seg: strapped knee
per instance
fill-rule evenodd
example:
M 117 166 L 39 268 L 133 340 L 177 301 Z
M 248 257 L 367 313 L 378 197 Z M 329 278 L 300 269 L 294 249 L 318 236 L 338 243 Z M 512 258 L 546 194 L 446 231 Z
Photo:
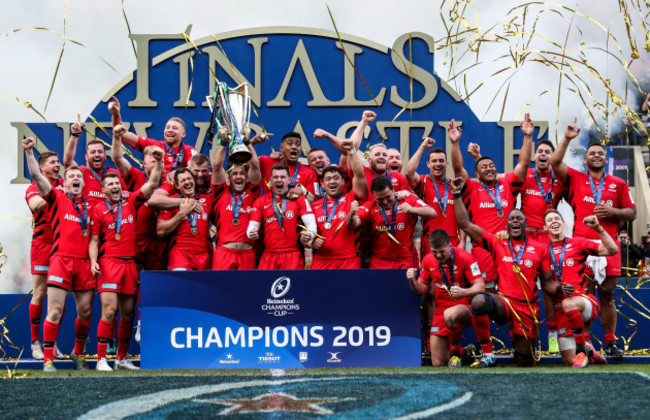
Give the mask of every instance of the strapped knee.
M 488 293 L 484 292 L 480 292 L 474 297 L 483 296 L 483 305 L 481 305 L 477 302 L 476 304 L 473 298 L 471 305 L 471 312 L 473 316 L 477 316 L 488 315 L 491 319 L 496 310 L 496 303 L 492 295 Z

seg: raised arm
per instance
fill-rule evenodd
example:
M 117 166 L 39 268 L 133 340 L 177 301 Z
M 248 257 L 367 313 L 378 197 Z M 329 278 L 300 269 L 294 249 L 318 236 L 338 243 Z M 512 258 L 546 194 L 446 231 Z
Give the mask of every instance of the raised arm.
M 51 191 L 52 187 L 46 177 L 41 173 L 40 168 L 33 153 L 33 149 L 35 145 L 35 140 L 31 137 L 27 137 L 22 142 L 25 153 L 29 171 L 31 176 L 34 180 L 41 196 L 44 197 Z
M 455 177 L 461 177 L 465 179 L 469 179 L 469 175 L 463 166 L 463 159 L 462 154 L 460 150 L 460 145 L 459 143 L 462 133 L 461 127 L 457 127 L 454 119 L 453 118 L 447 130 L 447 135 L 450 141 L 451 145 L 450 156 L 451 154 L 452 169 L 453 167 Z
M 68 142 L 65 148 L 63 158 L 63 162 L 65 169 L 75 163 L 74 158 L 76 151 L 79 137 L 83 132 L 84 127 L 85 129 L 85 124 L 81 122 L 80 114 L 78 114 L 77 120 L 71 127 L 71 134 Z
M 405 175 L 411 188 L 415 188 L 420 182 L 420 177 L 417 173 L 417 169 L 419 165 L 424 152 L 427 149 L 434 146 L 436 142 L 433 138 L 427 137 L 423 141 L 406 165 Z
M 363 137 L 365 129 L 369 123 L 374 121 L 376 117 L 376 113 L 372 111 L 367 110 L 363 112 L 361 121 L 352 134 L 350 138 L 353 142 L 355 148 L 359 151 Z
M 598 256 L 612 256 L 617 254 L 619 250 L 613 238 L 608 233 L 600 224 L 598 219 L 596 215 L 591 215 L 584 218 L 583 221 L 584 225 L 593 229 L 598 233 L 601 240 L 598 249 Z
M 359 197 L 367 197 L 369 193 L 364 170 L 360 155 L 356 151 L 353 145 L 353 140 L 345 140 L 343 147 L 348 157 L 348 163 L 353 173 L 352 185 L 354 193 Z
M 461 177 L 457 177 L 452 182 L 452 192 L 454 200 L 454 206 L 457 223 L 459 228 L 466 232 L 474 242 L 479 242 L 482 236 L 484 229 L 470 222 L 470 220 L 467 211 L 462 199 L 461 192 L 465 184 L 465 179 Z
M 228 126 L 224 126 L 219 129 L 218 135 L 219 141 L 213 156 L 213 160 L 212 164 L 213 170 L 211 178 L 211 183 L 214 185 L 221 185 L 226 182 L 226 175 L 224 165 L 226 154 L 226 149 L 225 145 L 228 140 L 230 133 Z
M 568 166 L 563 162 L 568 146 L 572 139 L 579 135 L 581 128 L 577 126 L 577 116 L 573 123 L 567 126 L 564 136 L 551 157 L 551 164 L 554 172 L 558 178 L 564 178 L 568 171 Z
M 148 198 L 152 196 L 153 193 L 159 185 L 163 170 L 163 165 L 164 151 L 160 148 L 156 147 L 152 155 L 156 161 L 153 169 L 152 170 L 146 183 L 142 186 L 140 191 L 143 196 Z
M 248 177 L 248 182 L 254 185 L 259 185 L 262 183 L 263 179 L 258 155 L 253 147 L 252 142 L 246 142 L 246 145 L 251 153 L 251 158 L 249 162 Z M 250 135 L 250 131 L 249 129 L 246 135 L 247 139 Z
M 119 124 L 113 127 L 113 132 L 112 153 L 111 157 L 117 168 L 121 176 L 124 177 L 128 174 L 132 166 L 124 156 L 122 141 L 122 136 L 126 133 L 126 129 L 123 125 Z
M 524 120 L 520 124 L 520 129 L 524 135 L 524 139 L 520 153 L 518 162 L 513 171 L 518 179 L 522 182 L 526 180 L 527 174 L 531 159 L 532 147 L 532 137 L 534 129 L 534 124 L 530 118 L 529 113 L 525 113 Z
M 108 105 L 108 109 L 112 116 L 112 125 L 114 129 L 118 125 L 123 125 L 120 110 L 120 104 L 118 99 L 114 95 Z M 135 148 L 137 145 L 138 136 L 136 134 L 125 131 L 122 137 L 123 142 L 124 142 L 131 147 Z
M 429 284 L 422 281 L 417 277 L 417 269 L 413 268 L 409 268 L 406 273 L 406 276 L 409 282 L 411 289 L 417 294 L 421 296 L 426 295 L 429 289 Z

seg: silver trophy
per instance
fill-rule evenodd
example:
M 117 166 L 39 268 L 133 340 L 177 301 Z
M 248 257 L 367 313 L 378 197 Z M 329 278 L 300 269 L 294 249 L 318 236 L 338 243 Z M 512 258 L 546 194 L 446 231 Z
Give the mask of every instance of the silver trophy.
M 231 134 L 229 144 L 230 151 L 228 159 L 230 163 L 237 164 L 242 164 L 247 162 L 251 159 L 252 155 L 244 143 L 244 137 L 243 130 L 249 125 L 251 105 L 251 99 L 248 93 L 248 85 L 243 83 L 235 88 L 230 88 L 222 82 L 217 84 L 214 94 L 206 99 L 214 116 L 214 120 L 219 128 L 226 126 L 230 129 Z

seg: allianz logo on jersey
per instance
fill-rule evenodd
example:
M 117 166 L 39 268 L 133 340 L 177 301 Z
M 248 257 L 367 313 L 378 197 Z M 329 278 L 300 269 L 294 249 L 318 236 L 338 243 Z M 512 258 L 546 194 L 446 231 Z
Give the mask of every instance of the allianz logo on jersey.
M 291 278 L 282 275 L 273 282 L 270 288 L 270 294 L 271 298 L 267 298 L 265 303 L 261 305 L 261 309 L 266 312 L 266 314 L 278 317 L 282 317 L 287 315 L 291 315 L 300 310 L 300 304 L 296 302 L 294 298 L 287 298 L 285 297 L 289 292 L 291 288 Z

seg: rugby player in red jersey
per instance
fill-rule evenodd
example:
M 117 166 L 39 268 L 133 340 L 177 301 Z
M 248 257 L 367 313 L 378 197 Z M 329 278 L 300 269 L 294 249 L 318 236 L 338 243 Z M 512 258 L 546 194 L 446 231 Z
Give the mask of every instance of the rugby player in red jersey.
M 315 218 L 308 200 L 302 195 L 293 201 L 288 198 L 290 178 L 290 171 L 285 165 L 277 164 L 271 169 L 270 178 L 271 193 L 266 193 L 255 200 L 247 230 L 248 239 L 256 240 L 260 239 L 260 229 L 263 229 L 264 250 L 258 266 L 259 269 L 303 269 L 303 257 L 297 245 L 298 239 L 306 247 L 310 247 L 317 230 Z M 300 218 L 305 228 L 298 233 Z
M 107 173 L 115 173 L 119 175 L 119 173 L 116 169 L 106 167 L 106 155 L 103 142 L 94 138 L 86 143 L 86 152 L 85 156 L 88 166 L 79 166 L 83 172 L 84 178 L 84 187 L 83 194 L 88 200 L 91 207 L 96 204 L 104 201 L 105 197 L 102 191 L 101 178 Z M 65 168 L 75 165 L 74 158 L 79 138 L 83 131 L 85 126 L 82 122 L 78 113 L 78 119 L 71 127 L 71 136 L 65 148 L 63 159 L 63 163 Z M 123 190 L 126 190 L 126 185 L 120 177 Z
M 91 271 L 97 278 L 97 284 L 102 306 L 102 313 L 97 330 L 97 362 L 96 369 L 100 371 L 109 371 L 113 370 L 108 364 L 106 357 L 108 343 L 111 336 L 118 306 L 121 314 L 117 335 L 118 341 L 117 358 L 114 365 L 115 369 L 138 370 L 126 357 L 132 332 L 139 281 L 137 268 L 135 263 L 136 229 L 137 208 L 150 196 L 158 184 L 162 173 L 162 161 L 164 154 L 161 149 L 152 153 L 156 163 L 146 183 L 138 190 L 130 194 L 128 198 L 123 199 L 119 176 L 115 174 L 106 174 L 102 181 L 106 198 L 105 202 L 96 205 L 93 209 L 91 217 L 89 252 Z
M 35 143 L 33 138 L 29 137 L 22 141 L 30 174 L 36 183 L 40 195 L 45 199 L 53 236 L 53 240 L 47 281 L 48 311 L 43 326 L 44 372 L 56 372 L 53 362 L 54 343 L 58 334 L 60 319 L 64 310 L 67 293 L 72 290 L 76 302 L 77 314 L 75 325 L 75 345 L 71 357 L 77 369 L 88 369 L 82 354 L 90 327 L 92 312 L 92 306 L 96 281 L 90 270 L 90 265 L 88 257 L 89 223 L 90 207 L 82 193 L 84 186 L 83 170 L 74 165 L 66 169 L 64 180 L 64 191 L 53 188 L 50 182 L 41 172 L 33 153 Z
M 187 168 L 179 168 L 174 173 L 174 184 L 178 191 L 178 198 L 180 198 L 180 207 L 161 211 L 158 216 L 157 232 L 160 237 L 172 235 L 168 258 L 170 270 L 208 270 L 211 266 L 210 258 L 212 254 L 212 246 L 210 240 L 210 219 L 213 209 L 213 195 L 200 193 L 196 189 L 196 182 L 194 174 Z M 196 210 L 197 201 L 202 208 L 202 212 Z
M 616 238 L 619 223 L 633 221 L 636 217 L 636 207 L 626 182 L 605 172 L 605 166 L 607 161 L 605 148 L 599 144 L 592 144 L 586 149 L 584 161 L 588 171 L 582 172 L 568 167 L 563 161 L 566 151 L 571 140 L 579 135 L 580 129 L 577 125 L 577 118 L 567 127 L 563 138 L 550 160 L 557 177 L 565 183 L 566 198 L 573 210 L 575 216 L 574 237 L 583 237 L 595 240 L 600 240 L 598 233 L 583 223 L 584 218 L 591 215 L 596 215 L 603 227 L 611 237 Z M 605 351 L 607 355 L 618 358 L 623 357 L 624 352 L 616 343 L 616 330 L 617 316 L 614 304 L 614 292 L 621 274 L 621 258 L 617 255 L 604 258 L 600 257 L 592 257 L 586 262 L 597 267 L 594 271 L 594 279 L 598 284 L 597 290 L 601 305 L 600 317 L 605 331 Z M 600 276 L 598 268 L 605 266 L 605 276 Z
M 401 172 L 402 168 L 402 158 L 400 152 L 395 148 L 388 148 L 387 151 L 388 160 L 387 163 L 388 170 L 396 172 Z
M 320 148 L 311 148 L 307 156 L 308 165 L 316 174 L 318 178 L 318 182 L 314 186 L 314 190 L 316 199 L 325 197 L 325 192 L 323 184 L 323 170 L 330 166 L 330 160 L 328 156 L 324 150 Z
M 605 359 L 596 352 L 591 344 L 586 345 L 584 334 L 585 326 L 590 326 L 593 320 L 598 316 L 600 309 L 598 302 L 593 295 L 588 292 L 584 275 L 588 256 L 612 256 L 618 254 L 618 248 L 614 240 L 599 223 L 598 218 L 594 215 L 588 216 L 583 220 L 583 224 L 597 232 L 601 240 L 600 243 L 581 237 L 566 238 L 564 233 L 565 223 L 563 218 L 557 210 L 549 209 L 544 216 L 545 227 L 550 236 L 548 246 L 555 278 L 558 283 L 569 283 L 573 285 L 574 290 L 571 295 L 559 294 L 554 297 L 553 301 L 555 312 L 555 318 L 560 332 L 559 341 L 559 347 L 564 364 L 576 368 L 582 368 L 587 366 L 589 360 L 598 363 L 606 363 Z
M 503 180 L 498 180 L 495 165 L 491 158 L 483 156 L 475 164 L 475 175 L 478 181 L 470 180 L 467 172 L 463 167 L 463 160 L 459 146 L 459 141 L 462 133 L 460 127 L 456 127 L 455 120 L 451 121 L 447 131 L 451 146 L 451 160 L 455 175 L 462 177 L 466 180 L 462 194 L 470 219 L 476 224 L 488 232 L 494 234 L 505 229 L 507 216 L 516 204 L 516 198 L 526 177 L 532 148 L 532 136 L 534 125 L 530 118 L 528 112 L 520 125 L 524 138 L 518 163 L 512 172 L 506 174 Z M 496 272 L 491 256 L 486 250 L 474 243 L 472 249 L 472 253 L 475 257 L 483 274 L 487 291 L 494 291 L 496 279 Z
M 280 146 L 281 162 L 268 156 L 260 156 L 259 158 L 261 173 L 264 180 L 263 189 L 264 194 L 273 189 L 270 180 L 272 167 L 280 163 L 284 164 L 290 170 L 289 191 L 288 195 L 290 199 L 294 199 L 301 195 L 305 196 L 309 201 L 313 201 L 316 192 L 314 186 L 318 184 L 319 180 L 316 174 L 310 167 L 299 162 L 302 152 L 301 137 L 300 133 L 294 132 L 289 132 L 283 136 Z M 260 135 L 255 137 L 262 140 L 251 139 L 251 143 L 255 144 L 268 139 L 267 135 Z
M 372 243 L 369 268 L 389 269 L 394 268 L 410 268 L 417 265 L 417 253 L 413 247 L 413 236 L 418 217 L 425 219 L 436 217 L 436 211 L 411 193 L 406 193 L 405 197 L 400 201 L 390 180 L 382 175 L 372 180 L 370 191 L 374 199 L 363 204 L 356 215 L 369 231 L 372 238 Z
M 216 233 L 215 241 L 216 245 L 212 261 L 212 270 L 255 270 L 256 258 L 253 241 L 247 237 L 246 233 L 255 199 L 259 196 L 261 176 L 258 157 L 249 140 L 250 130 L 245 128 L 244 141 L 253 157 L 245 165 L 233 164 L 227 172 L 223 169 L 226 156 L 226 146 L 229 136 L 229 131 L 227 127 L 222 127 L 219 131 L 220 140 L 214 153 L 212 181 L 215 200 L 214 209 Z
M 337 166 L 329 166 L 323 170 L 323 182 L 325 197 L 312 203 L 314 213 L 318 227 L 319 236 L 314 239 L 313 246 L 313 258 L 312 269 L 357 269 L 362 267 L 358 253 L 358 231 L 360 220 L 354 217 L 359 207 L 357 200 L 365 200 L 368 195 L 367 185 L 360 156 L 353 150 L 352 141 L 345 141 L 344 149 L 349 155 L 348 163 L 354 174 L 351 191 L 345 192 L 346 179 L 343 173 Z
M 183 139 L 186 135 L 186 125 L 184 121 L 177 117 L 173 117 L 165 124 L 164 135 L 164 141 L 156 140 L 134 134 L 126 131 L 122 138 L 124 143 L 137 150 L 142 151 L 148 146 L 155 145 L 165 150 L 164 165 L 164 172 L 167 173 L 180 168 L 188 166 L 189 159 L 198 152 L 193 147 L 184 143 Z M 108 105 L 108 109 L 112 116 L 112 126 L 115 127 L 123 124 L 120 112 L 120 104 L 118 98 L 114 97 Z
M 461 200 L 455 200 L 454 205 L 458 224 L 461 229 L 465 230 L 472 240 L 488 251 L 494 258 L 498 281 L 498 294 L 485 292 L 476 295 L 471 302 L 472 316 L 485 316 L 501 325 L 508 323 L 510 329 L 515 361 L 520 366 L 531 366 L 535 364 L 535 340 L 538 334 L 538 322 L 539 310 L 537 304 L 537 292 L 536 277 L 539 276 L 541 287 L 551 296 L 561 293 L 571 294 L 573 287 L 570 283 L 557 284 L 553 278 L 549 253 L 546 246 L 533 241 L 529 241 L 526 235 L 526 218 L 522 211 L 514 208 L 508 213 L 506 227 L 508 239 L 501 239 L 476 224 L 470 222 L 467 210 Z M 489 367 L 497 364 L 494 355 L 483 350 L 484 354 L 477 367 Z M 482 325 L 474 322 L 474 326 L 482 348 L 486 335 L 489 343 L 489 322 L 487 333 Z M 461 176 L 453 180 L 454 198 L 459 198 L 465 181 Z
M 462 330 L 471 324 L 471 313 L 469 304 L 472 297 L 485 290 L 480 270 L 473 256 L 462 249 L 451 245 L 449 235 L 445 230 L 438 228 L 433 231 L 429 237 L 431 252 L 423 257 L 421 275 L 416 279 L 417 272 L 416 268 L 408 268 L 406 275 L 412 289 L 419 295 L 432 295 L 435 306 L 430 332 L 431 361 L 433 366 L 448 366 L 454 368 L 461 366 L 461 349 L 460 344 Z
M 32 357 L 37 360 L 43 360 L 43 351 L 39 331 L 41 323 L 44 302 L 47 289 L 47 274 L 49 267 L 50 255 L 52 244 L 52 231 L 46 207 L 47 203 L 40 194 L 35 181 L 33 181 L 26 191 L 26 201 L 33 215 L 33 230 L 30 255 L 30 260 L 33 285 L 32 297 L 29 307 L 29 311 L 31 338 L 31 347 Z M 59 175 L 60 165 L 58 154 L 49 150 L 40 154 L 38 158 L 38 163 L 41 173 L 50 183 L 52 188 L 57 188 L 61 184 Z M 65 356 L 55 347 L 56 358 L 62 358 Z

